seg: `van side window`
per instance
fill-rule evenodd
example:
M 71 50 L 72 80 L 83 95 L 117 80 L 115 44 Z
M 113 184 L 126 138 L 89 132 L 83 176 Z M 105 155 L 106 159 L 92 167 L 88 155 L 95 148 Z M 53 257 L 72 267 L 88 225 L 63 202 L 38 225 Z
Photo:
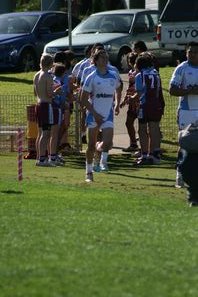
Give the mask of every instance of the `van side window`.
M 174 0 L 173 1 L 169 1 L 162 12 L 160 19 L 161 22 L 178 22 L 197 21 L 198 19 L 198 1 L 196 0 L 179 0 L 181 1 Z
M 143 14 L 142 14 L 138 16 L 137 15 L 136 21 L 134 26 L 134 30 L 132 30 L 136 33 L 144 33 L 149 31 L 149 21 L 147 15 Z

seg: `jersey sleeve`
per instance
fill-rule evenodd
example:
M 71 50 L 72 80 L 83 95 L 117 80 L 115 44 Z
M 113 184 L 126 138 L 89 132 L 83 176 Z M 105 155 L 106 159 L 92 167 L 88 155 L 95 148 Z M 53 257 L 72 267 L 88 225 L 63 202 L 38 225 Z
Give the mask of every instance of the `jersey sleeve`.
M 138 73 L 135 77 L 135 90 L 138 92 L 142 92 L 143 90 L 143 85 L 141 73 Z
M 183 74 L 184 66 L 183 68 L 180 64 L 178 67 L 177 66 L 173 73 L 170 81 L 170 86 L 177 86 L 177 87 L 181 86 L 183 78 Z

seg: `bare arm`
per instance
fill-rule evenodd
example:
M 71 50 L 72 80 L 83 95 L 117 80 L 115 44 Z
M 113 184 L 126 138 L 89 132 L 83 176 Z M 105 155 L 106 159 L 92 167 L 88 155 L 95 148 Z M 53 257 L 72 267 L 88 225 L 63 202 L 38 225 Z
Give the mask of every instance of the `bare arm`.
M 115 110 L 115 114 L 118 115 L 120 111 L 120 105 L 122 92 L 122 88 L 120 85 L 120 87 L 116 89 L 116 103 Z
M 84 91 L 82 91 L 81 94 L 80 99 L 82 107 L 86 107 L 86 109 L 92 113 L 94 117 L 97 124 L 100 125 L 103 123 L 103 117 L 95 111 L 92 105 L 89 101 L 88 98 L 89 100 L 90 94 L 88 92 Z

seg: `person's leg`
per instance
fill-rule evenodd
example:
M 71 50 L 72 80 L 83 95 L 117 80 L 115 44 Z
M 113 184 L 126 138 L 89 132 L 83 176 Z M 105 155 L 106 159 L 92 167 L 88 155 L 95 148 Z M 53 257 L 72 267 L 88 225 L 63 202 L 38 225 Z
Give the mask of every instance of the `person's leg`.
M 113 144 L 113 128 L 109 127 L 107 128 L 102 129 L 102 141 L 101 150 L 102 150 L 100 162 L 100 167 L 102 171 L 107 171 L 108 169 L 107 163 L 108 157 L 108 153 L 111 148 L 112 148 Z
M 139 120 L 139 138 L 141 150 L 143 156 L 147 156 L 149 147 L 149 143 L 148 130 L 147 122 L 142 122 L 144 121 Z
M 60 148 L 64 149 L 65 148 L 69 147 L 68 132 L 68 131 L 70 124 L 70 110 L 68 109 L 66 110 L 65 110 L 62 123 L 61 124 L 59 135 L 59 142 L 58 140 Z
M 126 123 L 125 123 L 129 137 L 130 141 L 130 144 L 128 148 L 122 150 L 125 152 L 128 152 L 133 151 L 138 149 L 138 147 L 136 137 L 136 132 L 134 124 L 136 118 L 137 118 L 136 114 L 130 111 L 128 111 L 127 114 Z
M 152 154 L 153 154 L 153 153 L 156 149 L 160 149 L 160 136 L 161 138 L 160 133 L 159 122 L 155 122 L 151 121 L 149 122 L 148 123 L 148 130 L 150 141 L 149 153 Z
M 175 187 L 178 188 L 183 188 L 184 186 L 184 182 L 181 171 L 180 170 L 179 164 L 180 164 L 183 159 L 183 154 L 181 148 L 180 149 L 179 147 L 177 156 L 176 169 L 176 176 Z
M 88 128 L 88 143 L 86 153 L 86 182 L 90 182 L 93 181 L 93 161 L 95 150 L 96 140 L 97 142 L 98 127 L 94 127 L 96 128 Z
M 42 130 L 39 126 L 38 131 L 38 133 L 35 144 L 36 150 L 36 160 L 39 160 L 40 159 L 39 144 L 40 139 L 42 131 Z
M 181 150 L 180 153 L 181 154 L 180 161 L 178 164 L 178 168 L 181 174 L 183 179 L 187 186 L 187 200 L 189 204 L 189 206 L 198 206 L 198 187 L 197 178 L 198 158 L 198 153 L 187 153 L 183 150 Z
M 49 128 L 47 129 L 45 128 L 41 130 L 41 134 L 40 138 L 38 142 L 39 159 L 39 161 L 44 162 L 46 157 L 46 152 L 48 144 L 50 137 L 50 130 Z
M 58 125 L 53 125 L 51 129 L 50 142 L 50 146 L 49 144 L 50 150 L 50 157 L 52 161 L 55 161 L 57 154 L 57 148 L 58 138 L 60 126 L 57 124 Z
M 86 109 L 82 109 L 81 116 L 81 139 L 83 144 L 87 144 L 86 131 Z

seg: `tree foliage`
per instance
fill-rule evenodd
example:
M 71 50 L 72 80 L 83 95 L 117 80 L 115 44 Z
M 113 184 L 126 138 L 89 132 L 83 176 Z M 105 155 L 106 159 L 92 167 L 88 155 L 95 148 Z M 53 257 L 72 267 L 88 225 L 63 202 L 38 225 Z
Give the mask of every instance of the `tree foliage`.
M 72 2 L 75 7 L 75 11 L 77 6 L 78 8 L 77 10 L 79 15 L 88 15 L 94 12 L 104 11 L 107 10 L 124 8 L 123 3 L 123 1 L 119 0 L 73 0 Z M 41 1 L 43 0 L 33 0 L 35 1 L 29 0 L 15 0 L 16 2 L 16 10 L 19 11 L 25 11 L 40 10 L 41 8 Z M 60 0 L 60 9 L 62 10 L 66 10 L 67 8 L 67 0 Z

